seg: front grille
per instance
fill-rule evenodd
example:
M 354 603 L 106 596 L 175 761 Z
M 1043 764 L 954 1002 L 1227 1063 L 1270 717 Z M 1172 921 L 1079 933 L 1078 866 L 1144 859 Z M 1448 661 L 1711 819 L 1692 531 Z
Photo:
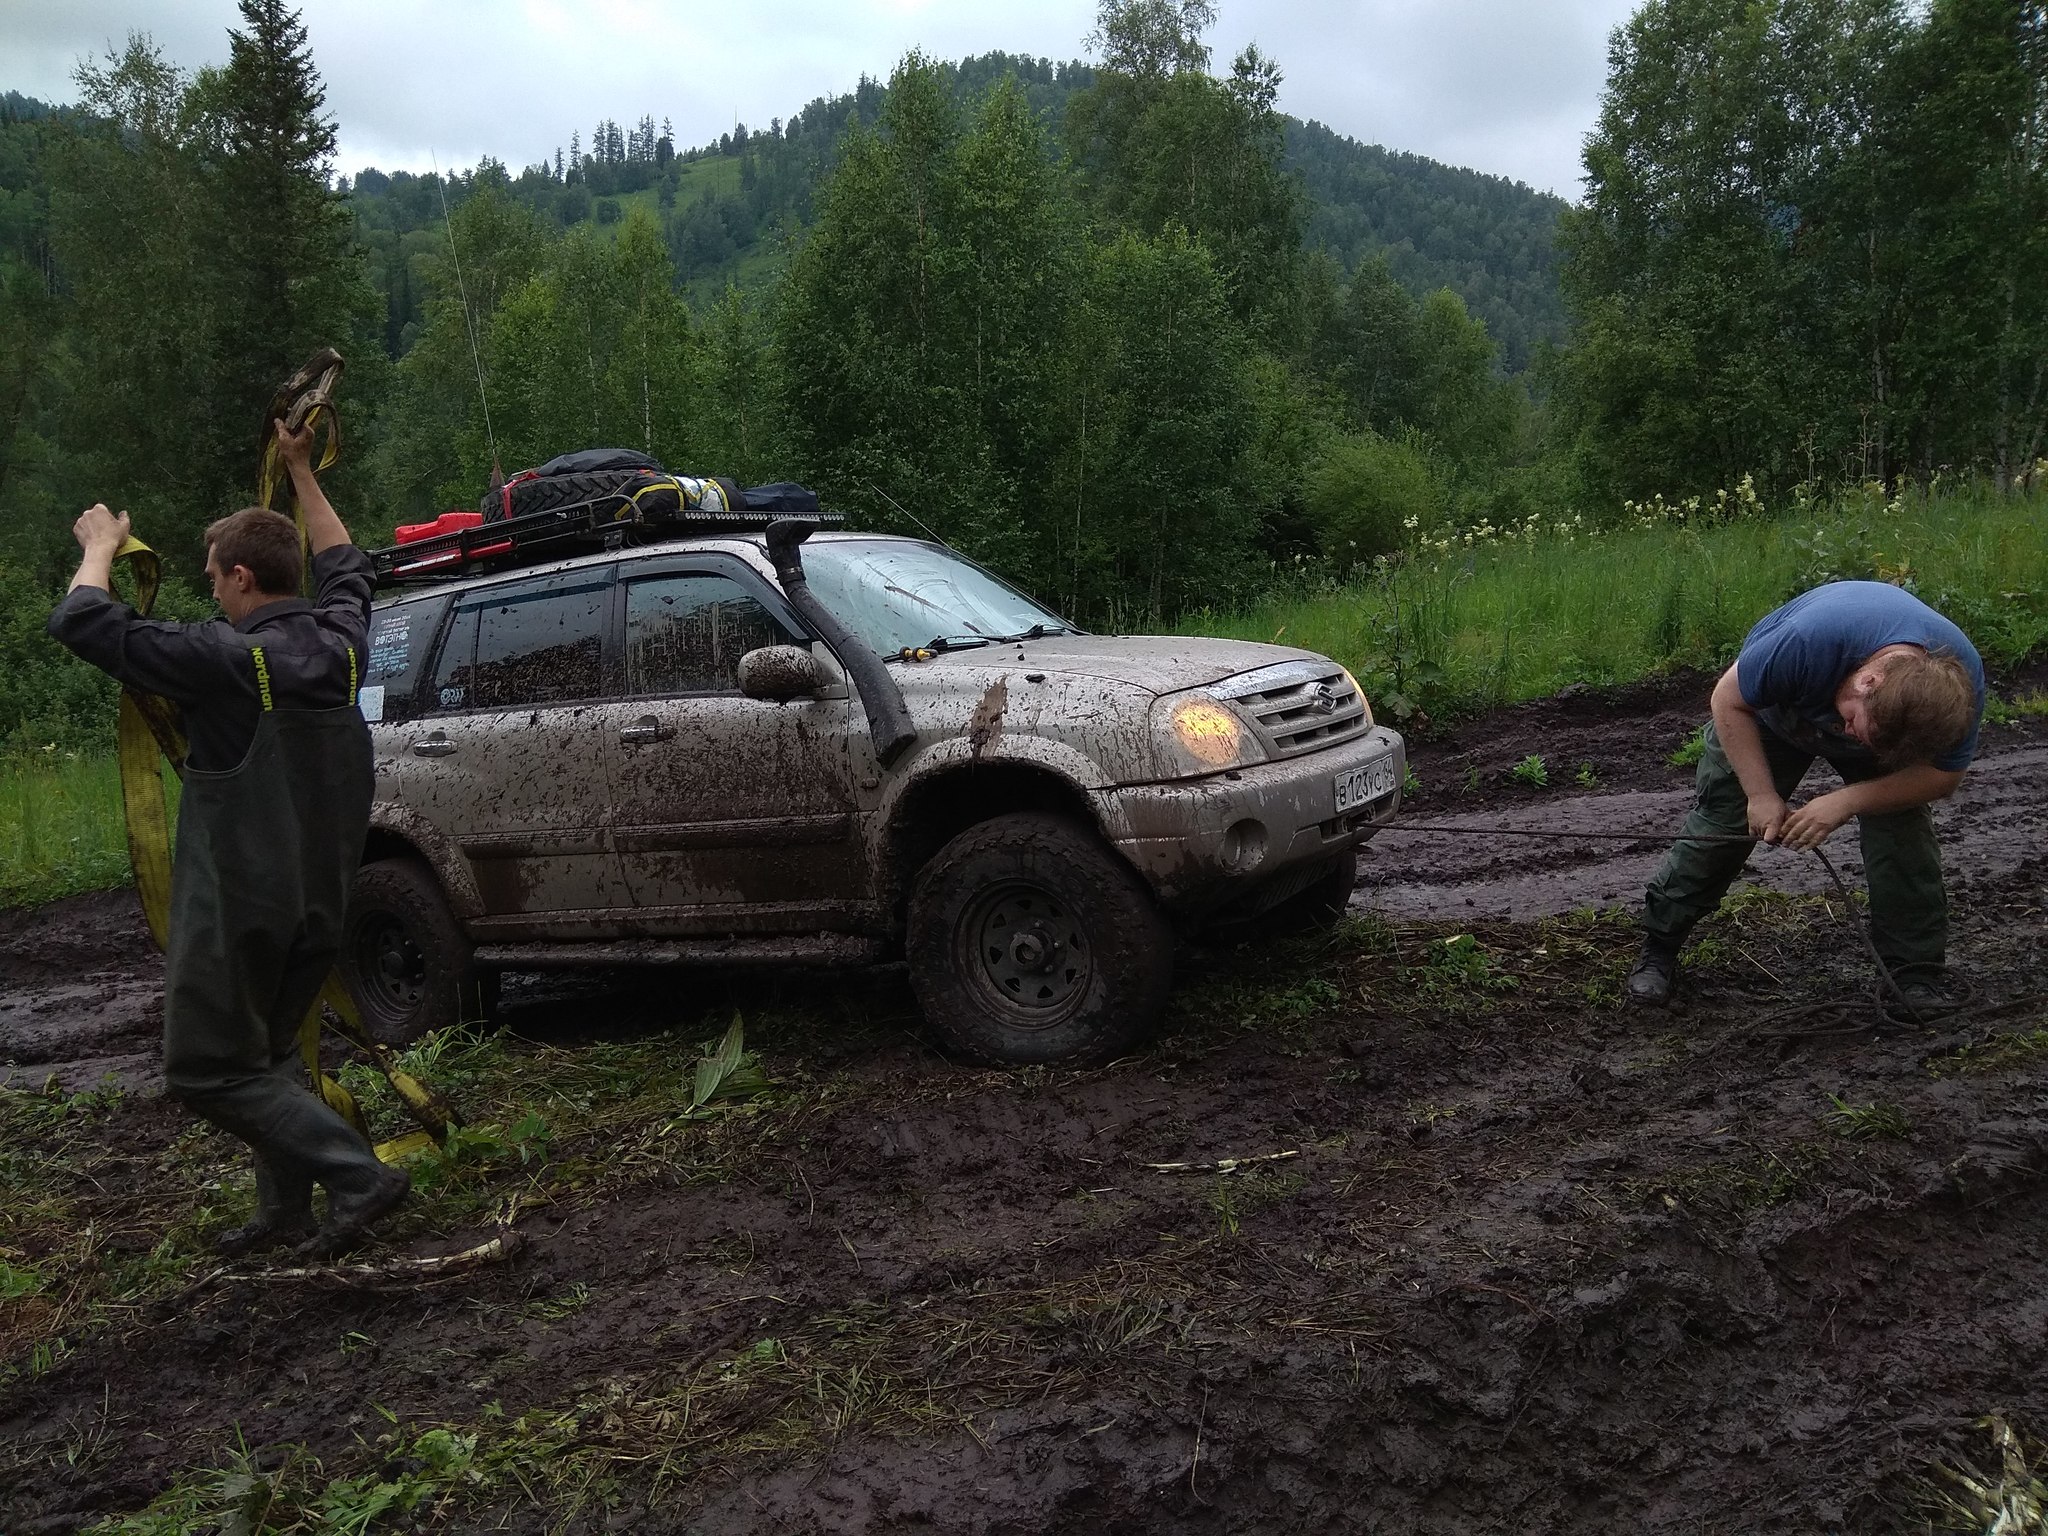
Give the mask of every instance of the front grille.
M 1217 697 L 1228 699 L 1253 721 L 1272 757 L 1285 758 L 1309 752 L 1363 733 L 1370 724 L 1364 700 L 1341 669 L 1327 663 L 1302 660 L 1277 664 L 1228 679 L 1209 690 Z

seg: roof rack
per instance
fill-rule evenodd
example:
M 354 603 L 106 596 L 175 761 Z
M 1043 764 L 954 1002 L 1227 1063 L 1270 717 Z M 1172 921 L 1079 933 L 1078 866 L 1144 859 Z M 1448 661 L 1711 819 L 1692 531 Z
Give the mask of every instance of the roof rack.
M 377 586 L 446 580 L 475 573 L 478 569 L 513 569 L 579 553 L 718 533 L 760 531 L 787 514 L 767 511 L 682 509 L 649 516 L 640 513 L 625 496 L 609 494 L 591 500 L 495 521 L 468 521 L 479 514 L 449 513 L 435 523 L 463 520 L 447 530 L 369 552 Z M 842 525 L 841 513 L 811 513 L 806 516 L 828 528 Z

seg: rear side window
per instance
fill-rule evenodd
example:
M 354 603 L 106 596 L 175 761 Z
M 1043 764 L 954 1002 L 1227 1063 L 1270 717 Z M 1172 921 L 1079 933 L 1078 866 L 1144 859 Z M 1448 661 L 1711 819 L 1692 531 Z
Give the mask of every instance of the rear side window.
M 445 596 L 396 603 L 373 610 L 367 634 L 367 642 L 358 701 L 367 720 L 403 721 L 417 713 L 419 686 L 427 655 L 449 602 Z
M 459 600 L 436 675 L 432 707 L 452 709 L 508 708 L 605 696 L 603 640 L 611 601 L 611 570 L 596 572 L 578 572 L 471 593 Z
M 737 668 L 740 657 L 759 647 L 795 643 L 797 639 L 739 582 L 727 576 L 708 573 L 681 573 L 631 582 L 626 593 L 627 691 L 634 696 L 738 691 Z

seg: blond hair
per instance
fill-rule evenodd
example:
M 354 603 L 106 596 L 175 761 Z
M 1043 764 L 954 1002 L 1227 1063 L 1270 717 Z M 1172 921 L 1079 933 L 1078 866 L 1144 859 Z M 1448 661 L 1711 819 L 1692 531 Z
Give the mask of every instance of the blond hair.
M 1966 736 L 1976 716 L 1975 690 L 1969 672 L 1953 651 L 1913 649 L 1883 660 L 1880 677 L 1866 697 L 1874 752 L 1891 769 L 1930 762 L 1959 744 Z

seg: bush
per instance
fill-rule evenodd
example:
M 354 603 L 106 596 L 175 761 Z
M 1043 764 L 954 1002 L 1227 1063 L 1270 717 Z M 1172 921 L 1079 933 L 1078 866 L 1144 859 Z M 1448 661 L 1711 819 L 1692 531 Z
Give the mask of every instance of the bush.
M 1409 529 L 1436 522 L 1442 506 L 1442 492 L 1428 459 L 1410 443 L 1367 435 L 1336 439 L 1310 473 L 1306 489 L 1306 507 L 1324 555 L 1341 570 L 1400 549 Z
M 0 751 L 39 751 L 46 748 L 92 752 L 110 750 L 114 743 L 117 689 L 112 680 L 64 650 L 44 632 L 48 616 L 64 594 L 61 589 L 51 591 L 21 567 L 0 563 Z M 156 609 L 159 617 L 190 620 L 208 616 L 212 606 L 175 581 L 165 581 Z

